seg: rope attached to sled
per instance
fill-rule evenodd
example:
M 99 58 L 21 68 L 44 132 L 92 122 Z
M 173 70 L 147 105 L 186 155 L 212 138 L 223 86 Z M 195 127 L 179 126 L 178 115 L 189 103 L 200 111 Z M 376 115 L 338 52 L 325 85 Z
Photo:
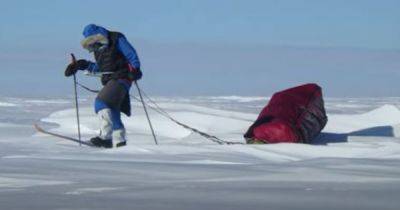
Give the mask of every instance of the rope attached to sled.
M 151 104 L 151 105 L 143 101 L 147 106 L 156 112 L 172 121 L 173 122 L 178 125 L 195 133 L 196 133 L 205 138 L 221 145 L 227 144 L 228 145 L 239 144 L 243 144 L 245 143 L 226 141 L 221 139 L 215 136 L 199 130 L 181 122 L 172 117 L 170 114 L 163 109 L 153 100 L 140 88 L 139 90 L 143 93 L 143 95 Z M 77 85 L 86 90 L 93 93 L 99 93 L 100 91 L 98 90 L 94 90 L 80 83 L 77 83 Z M 130 97 L 139 102 L 142 102 L 142 100 L 135 96 L 130 94 Z

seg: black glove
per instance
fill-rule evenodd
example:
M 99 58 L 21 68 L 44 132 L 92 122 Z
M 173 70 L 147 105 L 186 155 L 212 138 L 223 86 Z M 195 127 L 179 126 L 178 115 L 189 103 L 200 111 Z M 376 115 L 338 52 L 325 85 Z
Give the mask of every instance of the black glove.
M 68 65 L 65 71 L 65 76 L 68 77 L 75 74 L 78 70 L 83 70 L 87 69 L 90 63 L 86 60 L 81 59 Z

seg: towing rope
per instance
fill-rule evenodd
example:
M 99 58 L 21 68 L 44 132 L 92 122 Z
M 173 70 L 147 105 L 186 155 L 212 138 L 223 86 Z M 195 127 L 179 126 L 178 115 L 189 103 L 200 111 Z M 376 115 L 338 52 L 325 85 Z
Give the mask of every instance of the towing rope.
M 181 122 L 172 117 L 170 114 L 163 109 L 153 100 L 144 92 L 142 88 L 137 87 L 143 94 L 147 100 L 151 103 L 151 105 L 143 101 L 146 105 L 156 112 L 172 121 L 173 122 L 178 125 L 195 133 L 196 133 L 205 138 L 221 145 L 225 144 L 229 145 L 238 144 L 245 144 L 241 142 L 236 142 L 226 141 L 219 138 L 213 135 L 208 134 L 205 132 L 199 130 Z M 94 93 L 98 93 L 101 91 L 97 90 L 94 90 L 78 82 L 76 83 L 82 88 L 90 92 Z M 133 95 L 130 94 L 130 97 L 139 102 L 141 102 L 141 100 Z

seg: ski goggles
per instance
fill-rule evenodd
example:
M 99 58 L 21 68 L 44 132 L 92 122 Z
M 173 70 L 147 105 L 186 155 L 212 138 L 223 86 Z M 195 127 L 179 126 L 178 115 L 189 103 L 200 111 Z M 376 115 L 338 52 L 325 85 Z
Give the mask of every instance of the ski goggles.
M 89 36 L 81 41 L 81 44 L 83 48 L 88 50 L 89 52 L 93 52 L 103 48 L 107 46 L 109 42 L 107 38 L 101 34 L 94 34 L 96 35 Z

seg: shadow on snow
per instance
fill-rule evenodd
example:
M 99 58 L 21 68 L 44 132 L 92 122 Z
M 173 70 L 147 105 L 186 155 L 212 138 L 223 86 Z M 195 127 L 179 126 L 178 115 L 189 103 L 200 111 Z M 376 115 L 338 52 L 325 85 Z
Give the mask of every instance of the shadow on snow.
M 363 136 L 384 137 L 394 137 L 394 130 L 392 126 L 377 126 L 379 127 L 374 127 L 361 130 L 349 133 L 331 133 L 323 132 L 315 139 L 312 142 L 313 145 L 325 145 L 329 143 L 339 143 L 348 142 L 349 135 L 350 136 Z

